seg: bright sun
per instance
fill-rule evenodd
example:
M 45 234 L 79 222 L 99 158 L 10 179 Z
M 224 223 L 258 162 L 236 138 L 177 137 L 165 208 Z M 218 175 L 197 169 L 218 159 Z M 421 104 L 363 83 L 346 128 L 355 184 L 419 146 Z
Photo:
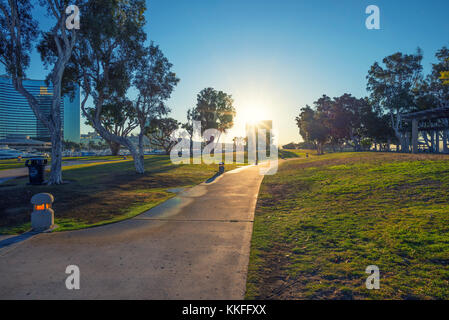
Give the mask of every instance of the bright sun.
M 262 120 L 271 120 L 271 115 L 267 108 L 266 108 L 260 104 L 253 103 L 249 104 L 238 105 L 236 109 L 236 116 L 234 120 L 234 127 L 227 132 L 230 137 L 241 136 L 246 136 L 246 124 L 254 124 Z
M 267 116 L 268 116 L 266 111 L 263 108 L 259 107 L 243 107 L 238 110 L 237 109 L 237 114 L 236 118 L 238 118 L 240 122 L 244 124 L 249 123 L 254 123 L 263 120 L 268 120 Z

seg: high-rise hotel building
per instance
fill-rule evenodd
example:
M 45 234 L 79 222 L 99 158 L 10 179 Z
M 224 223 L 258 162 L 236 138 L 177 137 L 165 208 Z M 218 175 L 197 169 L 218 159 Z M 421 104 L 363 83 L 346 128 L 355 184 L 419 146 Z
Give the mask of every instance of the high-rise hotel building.
M 18 92 L 15 89 L 10 78 L 5 76 L 0 76 L 0 139 L 29 136 L 33 139 L 46 141 L 50 141 L 50 134 L 47 128 L 37 119 L 25 98 Z M 80 142 L 80 92 L 78 87 L 73 98 L 66 96 L 61 99 L 61 118 L 63 126 L 63 136 L 66 141 Z M 24 86 L 37 100 L 41 109 L 45 114 L 50 115 L 52 99 L 52 87 L 46 85 L 44 80 L 28 80 L 23 80 Z

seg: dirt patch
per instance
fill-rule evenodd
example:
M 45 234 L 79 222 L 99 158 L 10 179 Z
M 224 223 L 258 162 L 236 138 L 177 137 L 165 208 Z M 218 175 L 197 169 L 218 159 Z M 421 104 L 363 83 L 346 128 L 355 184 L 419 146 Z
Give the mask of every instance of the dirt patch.
M 315 284 L 319 286 L 323 281 L 327 281 L 325 275 L 321 275 L 318 269 L 313 272 L 309 272 L 295 276 L 290 276 L 287 271 L 290 265 L 290 261 L 289 257 L 292 253 L 292 249 L 288 246 L 277 246 L 268 253 L 264 253 L 263 259 L 265 263 L 263 267 L 259 271 L 260 283 L 264 283 L 259 288 L 258 294 L 253 298 L 264 300 L 290 300 L 313 299 L 323 299 L 342 300 L 361 299 L 366 298 L 352 291 L 348 287 L 356 285 L 360 279 L 330 279 L 335 285 L 331 287 L 325 287 L 309 292 L 305 289 L 306 285 Z

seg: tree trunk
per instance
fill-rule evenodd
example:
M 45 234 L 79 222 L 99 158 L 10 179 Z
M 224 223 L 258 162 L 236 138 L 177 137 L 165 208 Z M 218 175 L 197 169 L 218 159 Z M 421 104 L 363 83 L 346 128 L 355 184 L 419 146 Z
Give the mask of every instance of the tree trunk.
M 51 167 L 50 178 L 48 182 L 50 185 L 63 184 L 62 175 L 62 151 L 63 135 L 61 119 L 61 111 L 60 107 L 61 95 L 61 81 L 63 69 L 62 70 L 58 70 L 59 74 L 54 77 L 53 83 L 53 87 L 54 91 L 53 93 L 52 112 L 50 116 L 50 121 L 49 130 L 51 135 L 52 147 L 52 152 Z
M 435 140 L 436 138 L 435 145 L 435 152 L 438 153 L 441 151 L 438 149 L 440 149 L 439 144 L 440 146 L 440 135 L 439 131 L 435 131 Z
M 138 147 L 138 161 L 133 161 L 135 162 L 136 172 L 140 174 L 143 174 L 144 172 L 144 152 L 143 139 L 144 135 L 143 134 L 143 130 L 141 130 L 140 134 L 139 132 Z
M 136 173 L 141 174 L 145 173 L 144 172 L 144 166 L 143 162 L 140 157 L 139 152 L 130 141 L 126 141 L 126 146 L 131 153 L 133 157 L 134 164 L 136 172 Z
M 51 140 L 52 144 L 51 155 L 51 166 L 50 177 L 47 183 L 53 185 L 63 183 L 62 176 L 62 140 L 61 131 L 57 132 L 51 132 Z
M 355 135 L 351 134 L 350 138 L 353 143 L 353 151 L 356 152 L 360 151 L 360 144 L 359 137 Z
M 121 149 L 121 145 L 120 144 L 113 141 L 108 141 L 108 144 L 110 148 L 112 156 L 116 156 L 119 155 L 120 149 Z
M 448 132 L 447 130 L 443 130 L 443 153 L 448 153 L 448 144 L 447 146 L 448 140 Z
M 63 12 L 66 10 L 59 6 L 56 2 L 48 1 L 54 18 L 58 19 L 52 34 L 57 50 L 56 60 L 49 76 L 53 88 L 52 101 L 52 105 L 49 116 L 42 111 L 36 99 L 28 90 L 23 87 L 22 76 L 17 74 L 12 75 L 14 87 L 27 101 L 35 116 L 49 131 L 51 135 L 52 147 L 51 171 L 48 184 L 62 184 L 62 130 L 60 113 L 61 93 L 61 87 L 62 77 L 67 63 L 71 56 L 73 48 L 76 42 L 77 38 L 75 30 L 70 31 L 62 26 L 65 19 Z M 14 1 L 9 1 L 12 11 L 11 40 L 15 52 L 16 58 L 14 64 L 16 66 L 6 65 L 7 69 L 11 67 L 18 68 L 21 63 L 22 48 L 20 32 L 20 28 L 17 29 L 17 38 L 14 24 L 22 19 L 18 16 L 17 3 L 14 7 Z M 68 34 L 71 34 L 71 39 L 68 38 Z M 58 29 L 62 32 L 58 35 Z M 57 10 L 64 10 L 59 12 Z
M 167 142 L 163 147 L 166 154 L 166 155 L 170 155 L 171 151 L 173 148 L 174 144 L 171 142 Z
M 408 148 L 407 137 L 406 133 L 400 133 L 400 138 L 401 152 L 404 153 L 408 152 Z
M 139 157 L 139 152 L 128 138 L 124 137 L 118 136 L 106 130 L 101 124 L 99 117 L 91 117 L 89 113 L 85 110 L 83 104 L 81 108 L 85 117 L 89 119 L 92 123 L 93 127 L 96 131 L 103 139 L 107 141 L 111 141 L 122 145 L 127 148 L 131 153 L 133 157 L 136 172 L 140 174 L 144 173 L 144 169 L 143 160 Z M 85 99 L 84 103 L 88 100 Z
M 322 143 L 318 143 L 317 146 L 317 151 L 318 155 L 320 155 L 324 154 L 323 150 L 324 144 Z
M 406 137 L 404 133 L 400 131 L 401 119 L 401 114 L 396 114 L 396 116 L 392 113 L 390 113 L 391 120 L 391 124 L 394 130 L 396 138 L 397 138 L 398 142 L 398 144 L 396 144 L 396 152 L 407 152 L 408 146 L 406 141 Z M 399 144 L 401 148 L 401 150 L 399 150 L 399 149 Z
M 50 119 L 41 111 L 38 103 L 35 97 L 30 94 L 23 86 L 21 77 L 20 79 L 13 79 L 14 87 L 22 96 L 26 98 L 28 103 L 36 117 L 49 131 L 51 136 L 52 146 L 51 152 L 52 156 L 50 177 L 47 184 L 60 184 L 63 182 L 62 177 L 62 135 L 60 113 L 60 82 L 53 83 L 53 93 L 51 115 Z

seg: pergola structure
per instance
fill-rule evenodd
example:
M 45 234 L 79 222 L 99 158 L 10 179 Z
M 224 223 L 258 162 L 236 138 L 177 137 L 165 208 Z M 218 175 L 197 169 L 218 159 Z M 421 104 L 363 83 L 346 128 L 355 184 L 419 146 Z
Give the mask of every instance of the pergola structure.
M 443 150 L 444 154 L 449 152 L 448 146 L 449 128 L 449 107 L 438 108 L 415 112 L 402 115 L 401 119 L 404 121 L 411 121 L 412 133 L 411 140 L 412 144 L 412 153 L 419 153 L 419 143 L 418 138 L 420 131 L 425 139 L 430 135 L 431 152 L 440 153 L 440 133 L 442 133 Z

